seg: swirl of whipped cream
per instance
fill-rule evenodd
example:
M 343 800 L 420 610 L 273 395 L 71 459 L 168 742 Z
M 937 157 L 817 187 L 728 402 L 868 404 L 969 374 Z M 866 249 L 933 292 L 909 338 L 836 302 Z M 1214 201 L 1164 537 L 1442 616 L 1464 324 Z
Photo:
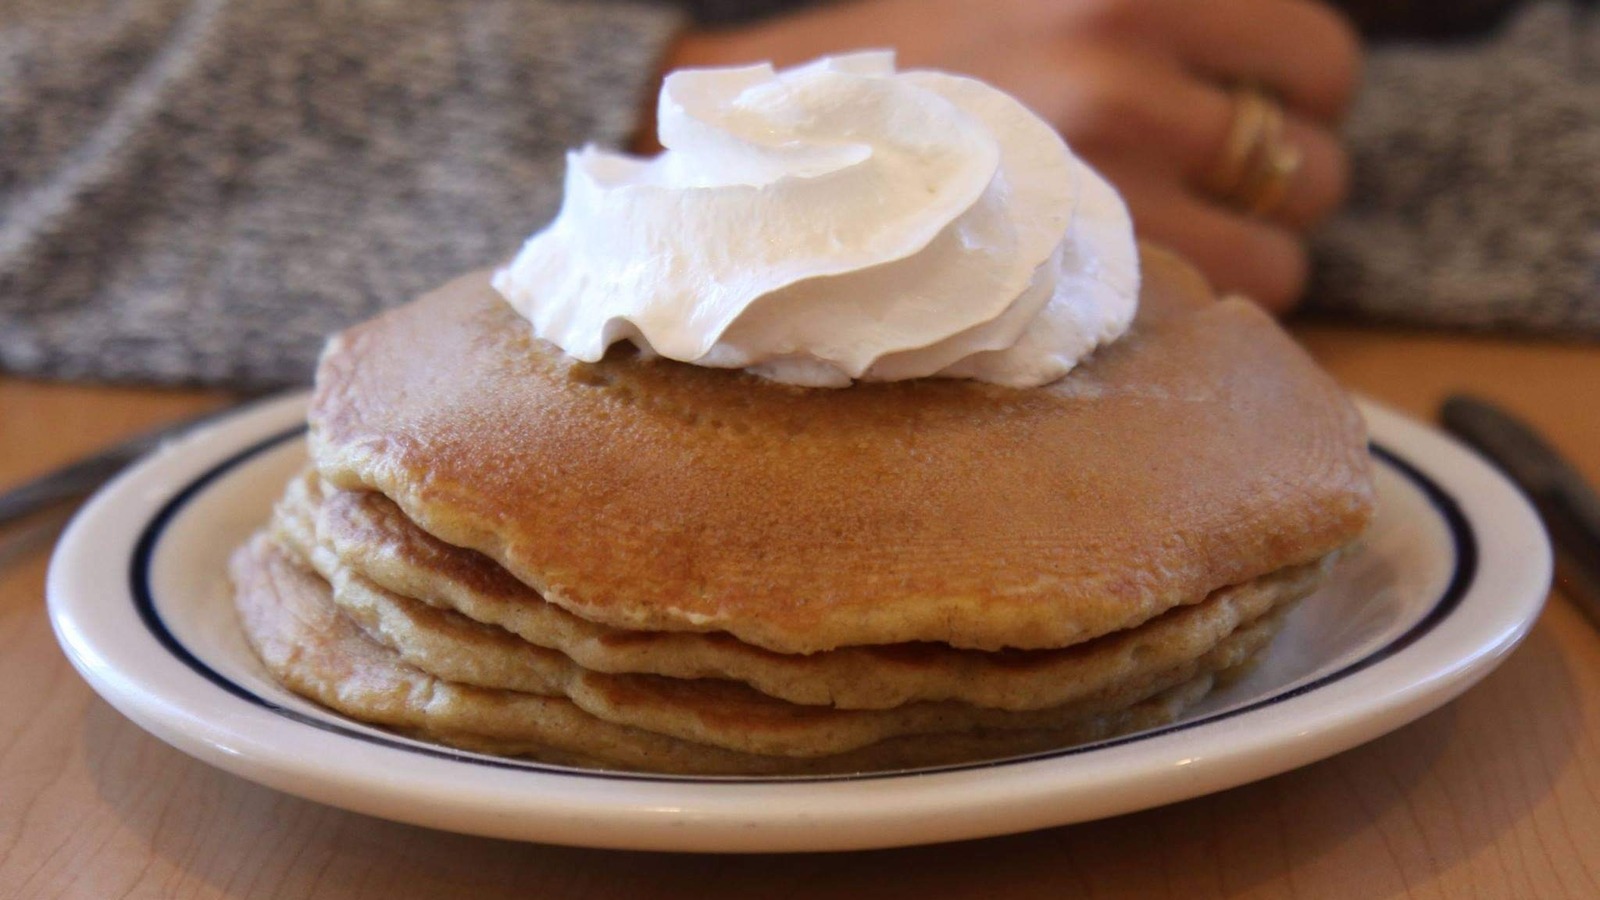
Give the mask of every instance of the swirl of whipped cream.
M 778 381 L 814 387 L 931 376 L 964 377 L 1024 388 L 1057 380 L 1092 350 L 1124 333 L 1134 314 L 1139 284 L 1137 249 L 1128 212 L 1114 189 L 1073 155 L 1053 129 L 1008 95 L 972 79 L 928 71 L 896 72 L 889 51 L 831 57 L 778 73 L 770 65 L 679 71 L 667 77 L 659 99 L 660 156 L 643 159 L 588 148 L 569 154 L 562 210 L 494 279 L 494 285 L 543 337 L 577 359 L 596 362 L 613 342 L 629 339 L 643 351 L 705 366 L 741 368 Z

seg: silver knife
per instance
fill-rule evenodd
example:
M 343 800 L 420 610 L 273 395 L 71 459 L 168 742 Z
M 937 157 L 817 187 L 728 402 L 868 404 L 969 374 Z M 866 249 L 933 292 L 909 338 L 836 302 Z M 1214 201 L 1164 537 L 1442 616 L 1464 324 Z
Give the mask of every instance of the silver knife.
M 157 447 L 215 419 L 237 411 L 242 404 L 237 402 L 135 436 L 85 458 L 70 463 L 0 494 L 0 528 L 49 507 L 86 497 L 129 465 Z M 264 395 L 252 394 L 242 402 L 247 403 Z
M 1600 628 L 1600 498 L 1584 478 L 1531 428 L 1503 410 L 1479 398 L 1457 395 L 1447 398 L 1440 411 L 1445 427 L 1485 455 L 1522 489 L 1540 513 L 1557 551 L 1557 582 L 1563 594 L 1573 600 L 1596 626 Z

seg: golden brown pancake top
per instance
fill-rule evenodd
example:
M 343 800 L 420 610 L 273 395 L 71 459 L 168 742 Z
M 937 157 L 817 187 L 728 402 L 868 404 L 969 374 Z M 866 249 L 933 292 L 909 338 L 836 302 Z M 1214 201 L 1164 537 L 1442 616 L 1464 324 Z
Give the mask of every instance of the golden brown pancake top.
M 325 352 L 311 409 L 313 455 L 324 476 L 340 487 L 377 489 L 432 535 L 487 554 L 553 602 L 594 621 L 636 629 L 720 631 L 781 652 L 810 652 L 850 644 L 937 641 L 978 649 L 1060 647 L 1135 624 L 1218 588 L 1318 558 L 1353 539 L 1371 515 L 1372 493 L 1363 426 L 1338 387 L 1265 314 L 1243 301 L 1214 302 L 1198 276 L 1165 252 L 1146 250 L 1141 312 L 1130 333 L 1051 386 L 1024 390 L 936 378 L 829 390 L 793 388 L 737 373 L 614 352 L 597 364 L 578 363 L 538 339 L 477 272 L 341 336 Z

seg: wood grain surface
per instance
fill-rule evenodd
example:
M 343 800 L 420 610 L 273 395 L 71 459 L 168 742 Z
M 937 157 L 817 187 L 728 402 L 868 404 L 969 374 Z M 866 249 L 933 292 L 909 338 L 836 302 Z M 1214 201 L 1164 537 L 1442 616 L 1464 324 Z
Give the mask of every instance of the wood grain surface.
M 861 853 L 726 857 L 585 850 L 484 840 L 385 822 L 289 797 L 201 765 L 143 733 L 97 698 L 73 672 L 54 642 L 43 606 L 47 557 L 64 518 L 57 513 L 0 531 L 0 897 L 8 898 L 791 897 L 1399 898 L 1600 898 L 1600 635 L 1556 592 L 1532 635 L 1495 673 L 1460 699 L 1404 729 L 1318 764 L 1219 794 L 1105 821 L 958 844 Z M 1502 403 L 1538 426 L 1596 482 L 1600 482 L 1600 347 L 1304 326 L 1297 331 L 1315 355 L 1356 391 L 1427 419 L 1448 392 L 1467 388 Z M 0 377 L 0 485 L 11 484 L 142 428 L 226 401 L 222 394 L 48 385 Z

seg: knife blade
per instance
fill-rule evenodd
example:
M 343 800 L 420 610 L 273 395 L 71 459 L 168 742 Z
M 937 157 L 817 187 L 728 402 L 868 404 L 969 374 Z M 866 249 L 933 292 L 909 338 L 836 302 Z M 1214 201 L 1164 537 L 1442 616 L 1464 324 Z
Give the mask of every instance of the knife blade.
M 135 461 L 164 444 L 214 420 L 237 411 L 241 406 L 260 398 L 261 394 L 252 394 L 241 402 L 229 404 L 134 436 L 84 458 L 79 459 L 15 487 L 0 495 L 0 527 L 4 527 L 44 509 L 64 503 L 83 499 Z

